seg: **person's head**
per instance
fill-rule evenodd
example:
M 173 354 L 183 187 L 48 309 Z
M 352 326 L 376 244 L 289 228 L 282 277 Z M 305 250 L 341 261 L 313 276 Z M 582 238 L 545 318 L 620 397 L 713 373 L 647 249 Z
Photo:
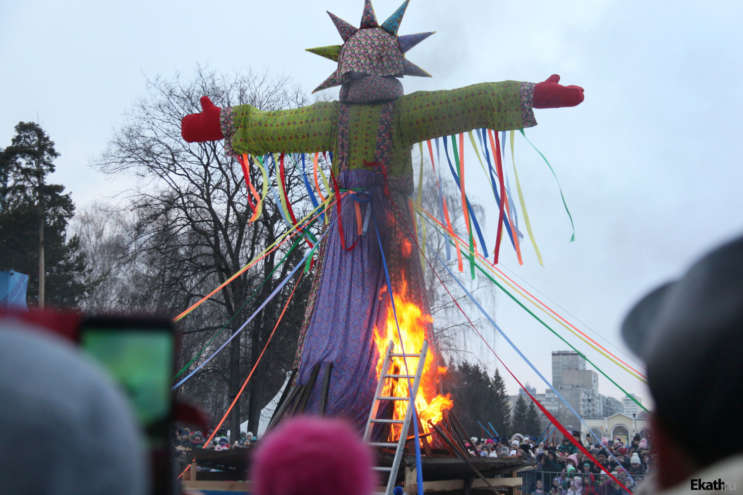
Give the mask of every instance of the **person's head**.
M 544 486 L 543 481 L 542 479 L 537 479 L 536 482 L 536 488 L 539 490 L 543 490 Z
M 0 396 L 4 402 L 0 409 L 0 485 L 2 493 L 60 495 L 144 495 L 148 490 L 148 460 L 141 435 L 130 405 L 118 387 L 106 373 L 68 342 L 12 319 L 0 319 Z
M 632 308 L 622 324 L 622 334 L 629 347 L 646 362 L 647 382 L 656 407 L 650 418 L 653 442 L 657 455 L 658 480 L 661 488 L 672 486 L 702 468 L 743 451 L 743 433 L 729 427 L 743 417 L 743 401 L 729 399 L 743 395 L 743 368 L 740 364 L 739 351 L 743 340 L 743 236 L 713 250 L 694 263 L 680 279 L 665 284 L 649 293 Z M 705 405 L 698 408 L 687 407 L 691 402 Z
M 192 433 L 190 438 L 190 442 L 193 446 L 197 448 L 201 447 L 204 443 L 205 439 L 203 435 L 200 431 L 196 431 Z
M 254 456 L 251 471 L 255 495 L 335 495 L 339 494 L 356 495 L 371 495 L 376 482 L 372 467 L 372 452 L 350 425 L 340 420 L 311 417 L 298 417 L 286 421 L 263 438 Z

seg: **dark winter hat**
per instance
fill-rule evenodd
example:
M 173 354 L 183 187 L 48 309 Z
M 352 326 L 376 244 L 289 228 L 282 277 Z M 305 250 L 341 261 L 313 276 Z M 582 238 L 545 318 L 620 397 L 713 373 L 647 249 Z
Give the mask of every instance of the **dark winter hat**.
M 743 344 L 743 236 L 716 248 L 694 263 L 680 279 L 665 284 L 650 292 L 633 307 L 622 324 L 622 335 L 628 346 L 646 362 L 648 385 L 655 403 L 656 415 L 673 436 L 686 447 L 698 462 L 708 464 L 742 451 L 743 431 L 729 428 L 743 416 L 743 366 L 739 352 Z

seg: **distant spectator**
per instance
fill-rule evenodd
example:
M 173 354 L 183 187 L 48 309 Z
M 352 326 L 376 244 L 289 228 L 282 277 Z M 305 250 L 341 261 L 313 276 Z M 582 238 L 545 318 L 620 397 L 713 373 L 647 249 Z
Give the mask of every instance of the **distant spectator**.
M 583 492 L 582 479 L 580 476 L 574 476 L 572 480 L 571 484 L 566 493 L 566 495 L 582 495 Z
M 2 319 L 0 323 L 0 396 L 3 402 L 0 408 L 0 492 L 15 495 L 143 495 L 149 491 L 147 456 L 139 430 L 127 400 L 105 372 L 68 343 L 11 319 Z
M 602 473 L 599 478 L 599 485 L 597 489 L 598 495 L 619 495 L 625 492 L 606 474 Z
M 534 492 L 533 490 L 533 495 L 543 495 L 545 494 L 543 481 L 541 479 L 537 479 L 536 482 L 536 486 Z
M 558 449 L 558 451 L 564 454 L 572 454 L 577 453 L 577 449 L 571 442 L 568 438 L 563 438 L 563 439 L 562 443 Z
M 645 470 L 642 464 L 639 454 L 635 451 L 630 458 L 630 464 L 629 471 L 632 476 L 644 474 Z

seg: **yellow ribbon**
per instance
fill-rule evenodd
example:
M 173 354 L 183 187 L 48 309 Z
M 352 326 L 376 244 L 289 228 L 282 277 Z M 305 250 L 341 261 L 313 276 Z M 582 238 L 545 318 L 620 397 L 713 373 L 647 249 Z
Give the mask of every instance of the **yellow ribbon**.
M 249 223 L 252 223 L 260 217 L 262 213 L 263 204 L 266 197 L 268 193 L 268 185 L 269 179 L 267 171 L 261 159 L 257 155 L 253 157 L 258 164 L 262 177 L 262 188 L 261 197 L 252 216 L 249 220 Z
M 493 275 L 536 308 L 546 315 L 617 366 L 621 368 L 635 378 L 646 383 L 646 379 L 603 351 L 577 332 L 563 321 L 550 312 L 545 309 L 546 305 L 540 304 L 532 297 L 526 293 L 524 289 L 512 282 L 502 269 L 492 265 L 479 254 L 475 254 L 479 260 L 478 266 L 484 267 Z M 417 212 L 424 220 L 427 216 L 432 222 L 434 227 L 444 236 L 449 236 L 446 230 L 431 213 L 422 208 L 417 208 Z M 455 242 L 456 248 L 464 254 L 467 255 L 466 246 L 461 246 Z
M 275 169 L 275 177 L 277 189 L 279 194 L 280 206 L 283 213 L 283 217 L 288 224 L 292 226 L 291 220 L 291 216 L 287 206 L 287 202 L 286 191 L 284 191 L 284 187 L 280 175 L 279 162 L 274 153 L 273 158 Z
M 331 196 L 315 208 L 306 216 L 298 222 L 296 226 L 293 226 L 281 235 L 270 245 L 264 249 L 261 253 L 222 283 L 208 294 L 174 318 L 174 321 L 179 321 L 237 278 L 250 268 L 260 261 L 266 254 L 283 241 L 286 237 L 291 235 L 308 220 L 319 214 L 320 209 L 326 209 L 331 203 L 334 198 Z
M 543 266 L 543 262 L 541 254 L 534 237 L 524 198 L 517 171 L 514 152 L 514 131 L 510 131 L 509 136 L 511 153 L 512 163 L 517 189 L 520 205 L 522 209 L 527 230 L 531 242 L 534 248 L 540 266 Z

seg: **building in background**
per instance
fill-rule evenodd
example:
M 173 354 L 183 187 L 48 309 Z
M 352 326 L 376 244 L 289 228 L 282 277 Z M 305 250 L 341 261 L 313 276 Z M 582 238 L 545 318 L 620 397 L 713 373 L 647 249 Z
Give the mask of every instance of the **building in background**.
M 559 393 L 576 411 L 582 418 L 598 418 L 603 417 L 603 402 L 598 391 L 598 375 L 595 371 L 586 369 L 585 360 L 575 351 L 552 351 L 552 384 Z
M 626 396 L 622 399 L 623 409 L 624 414 L 630 417 L 639 415 L 643 410 L 635 401 L 636 399 L 639 403 L 640 400 L 637 396 L 633 395 L 632 396 L 635 400 L 631 398 Z
M 585 359 L 573 351 L 552 351 L 552 384 L 554 388 L 584 420 L 584 424 L 564 405 L 553 389 L 547 388 L 544 393 L 537 393 L 536 388 L 526 383 L 525 388 L 570 431 L 581 430 L 583 437 L 587 433 L 586 426 L 592 430 L 599 437 L 618 437 L 625 439 L 643 431 L 646 427 L 647 414 L 632 399 L 625 397 L 621 400 L 600 394 L 598 390 L 598 375 L 596 371 L 586 369 Z M 528 399 L 527 394 L 521 389 L 518 394 L 509 397 L 512 414 L 517 400 L 520 394 Z
M 624 413 L 624 406 L 622 402 L 616 398 L 600 395 L 603 405 L 603 414 L 606 418 L 614 414 Z
M 586 419 L 581 430 L 581 437 L 584 439 L 590 428 L 596 438 L 605 438 L 612 441 L 620 440 L 624 445 L 628 445 L 637 433 L 642 437 L 647 437 L 647 413 L 643 412 L 634 416 L 635 417 L 620 413 L 613 414 L 607 417 L 599 419 Z

